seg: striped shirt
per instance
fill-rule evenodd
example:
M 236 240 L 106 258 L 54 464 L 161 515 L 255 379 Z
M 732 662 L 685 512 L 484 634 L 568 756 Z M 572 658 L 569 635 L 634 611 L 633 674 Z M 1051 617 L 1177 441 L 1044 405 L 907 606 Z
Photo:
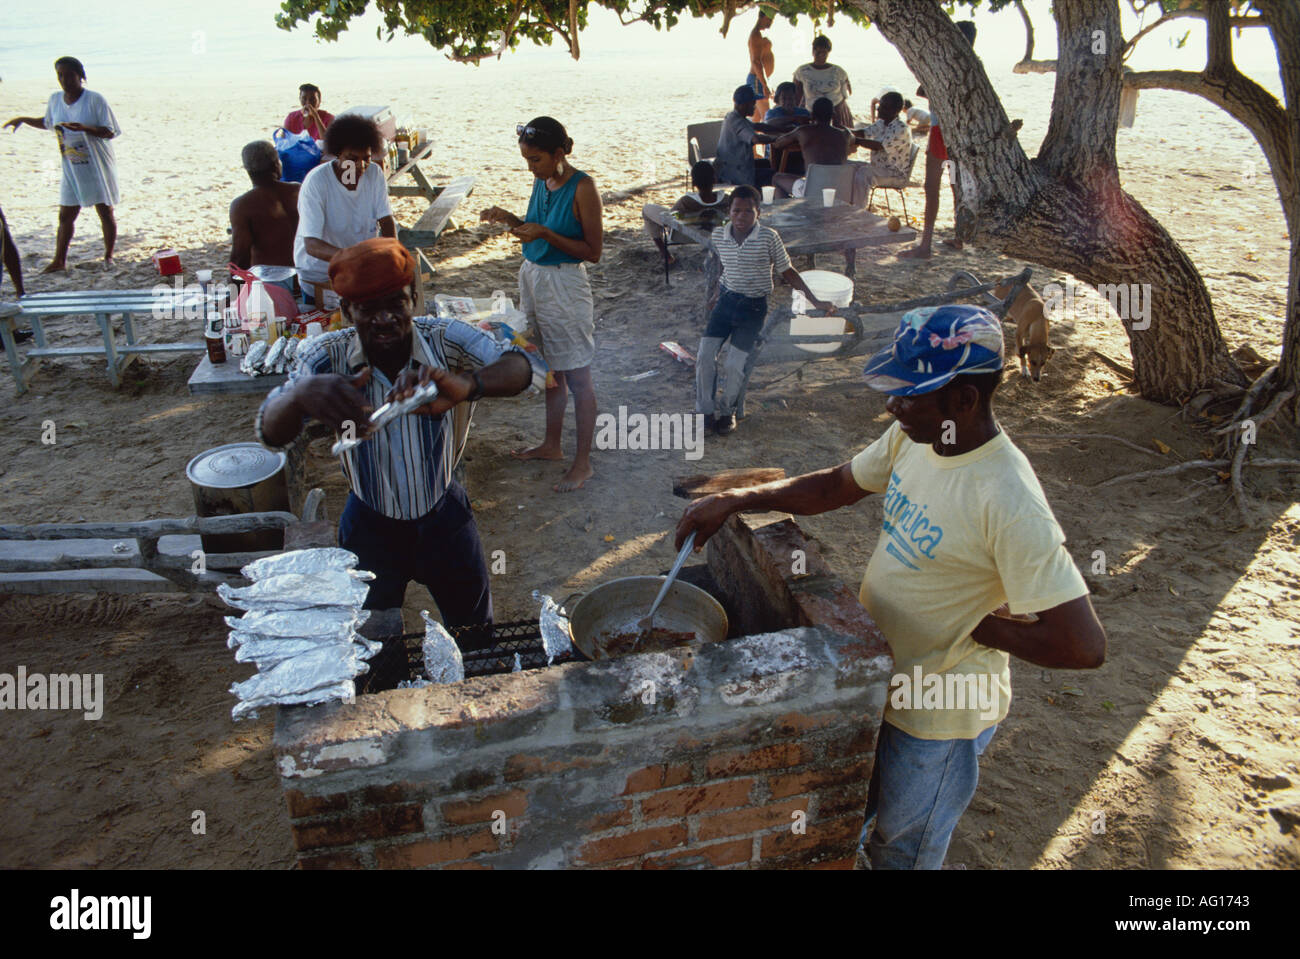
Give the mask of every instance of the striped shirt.
M 455 456 L 455 439 L 450 410 L 442 416 L 407 415 L 392 422 L 371 438 L 341 455 L 341 466 L 352 491 L 368 506 L 387 517 L 402 520 L 416 520 L 437 507 L 452 480 Z M 505 352 L 490 336 L 461 321 L 428 316 L 413 318 L 412 355 L 408 369 L 424 365 L 463 371 L 478 370 L 498 360 Z M 350 376 L 369 365 L 354 327 L 322 335 L 306 352 L 295 357 L 289 380 L 269 394 L 266 402 L 292 387 L 296 381 L 306 376 L 332 373 Z M 372 367 L 370 380 L 362 390 L 369 404 L 377 409 L 394 386 L 377 367 Z M 258 439 L 270 449 L 264 438 L 259 434 Z
M 711 238 L 712 245 L 722 265 L 722 285 L 731 292 L 750 297 L 764 297 L 771 293 L 774 287 L 772 270 L 774 266 L 780 274 L 793 266 L 778 232 L 758 222 L 742 243 L 737 243 L 729 225 L 714 229 Z

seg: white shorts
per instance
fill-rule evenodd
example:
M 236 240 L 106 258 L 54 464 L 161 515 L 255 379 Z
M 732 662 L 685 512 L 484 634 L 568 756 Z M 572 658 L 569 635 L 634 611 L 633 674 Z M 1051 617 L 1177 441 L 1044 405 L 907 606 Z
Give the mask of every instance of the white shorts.
M 594 305 L 585 263 L 572 263 L 541 265 L 525 259 L 519 274 L 520 307 L 537 333 L 538 346 L 547 365 L 553 371 L 577 370 L 591 365 L 594 358 Z

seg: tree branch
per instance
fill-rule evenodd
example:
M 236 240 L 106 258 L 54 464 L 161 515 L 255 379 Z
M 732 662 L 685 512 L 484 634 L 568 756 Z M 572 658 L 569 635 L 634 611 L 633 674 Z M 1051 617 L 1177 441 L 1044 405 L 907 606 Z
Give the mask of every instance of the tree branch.
M 1020 14 L 1026 28 L 1026 47 L 1024 56 L 1021 61 L 1013 66 L 1013 72 L 1017 74 L 1036 73 L 1041 74 L 1056 71 L 1056 60 L 1033 60 L 1035 40 L 1032 21 L 1021 0 L 1015 0 L 1015 5 Z
M 1142 28 L 1130 39 L 1126 43 L 1122 53 L 1122 58 L 1127 59 L 1138 41 L 1144 36 L 1161 26 L 1176 19 L 1187 18 L 1205 19 L 1205 11 L 1198 9 L 1186 9 L 1165 14 L 1150 24 Z
M 1206 35 L 1207 58 L 1205 74 L 1208 79 L 1226 79 L 1236 72 L 1232 59 L 1231 35 L 1229 25 L 1229 13 L 1227 3 L 1220 2 L 1207 4 L 1206 15 L 1207 26 Z

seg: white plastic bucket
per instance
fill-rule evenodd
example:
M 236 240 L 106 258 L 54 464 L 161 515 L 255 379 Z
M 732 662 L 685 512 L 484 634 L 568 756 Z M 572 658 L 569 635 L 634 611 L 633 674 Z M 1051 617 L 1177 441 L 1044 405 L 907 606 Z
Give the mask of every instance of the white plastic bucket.
M 819 299 L 828 301 L 838 308 L 851 305 L 853 293 L 853 279 L 830 271 L 812 270 L 799 273 L 802 279 L 812 293 Z M 845 330 L 845 321 L 837 316 L 817 317 L 796 313 L 792 316 L 790 332 L 792 336 L 807 335 L 825 335 L 842 336 Z M 814 353 L 829 353 L 839 348 L 839 344 L 828 342 L 824 343 L 797 344 L 800 349 Z

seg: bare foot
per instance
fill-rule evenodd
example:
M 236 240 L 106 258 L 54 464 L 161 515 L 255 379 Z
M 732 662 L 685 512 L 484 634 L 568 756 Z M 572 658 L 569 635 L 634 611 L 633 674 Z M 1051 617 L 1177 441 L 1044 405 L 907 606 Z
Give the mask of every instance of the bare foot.
M 512 450 L 510 456 L 520 460 L 531 460 L 535 459 L 548 460 L 563 460 L 564 456 L 561 449 L 557 446 L 553 447 L 543 444 L 532 448 L 521 450 Z
M 960 251 L 964 249 L 963 241 L 954 238 L 953 240 L 945 239 L 941 241 L 942 245 L 947 248 L 953 250 Z
M 103 262 L 103 270 L 107 273 L 116 269 L 116 264 L 113 258 L 109 257 L 106 257 Z
M 53 261 L 40 272 L 43 274 L 47 274 L 55 272 L 66 271 L 67 269 L 65 262 Z
M 927 259 L 932 257 L 932 252 L 929 246 L 917 246 L 901 252 L 897 256 L 901 259 Z
M 576 464 L 570 468 L 553 488 L 557 492 L 568 492 L 576 490 L 582 487 L 586 481 L 594 475 L 594 469 L 589 465 L 580 469 Z

